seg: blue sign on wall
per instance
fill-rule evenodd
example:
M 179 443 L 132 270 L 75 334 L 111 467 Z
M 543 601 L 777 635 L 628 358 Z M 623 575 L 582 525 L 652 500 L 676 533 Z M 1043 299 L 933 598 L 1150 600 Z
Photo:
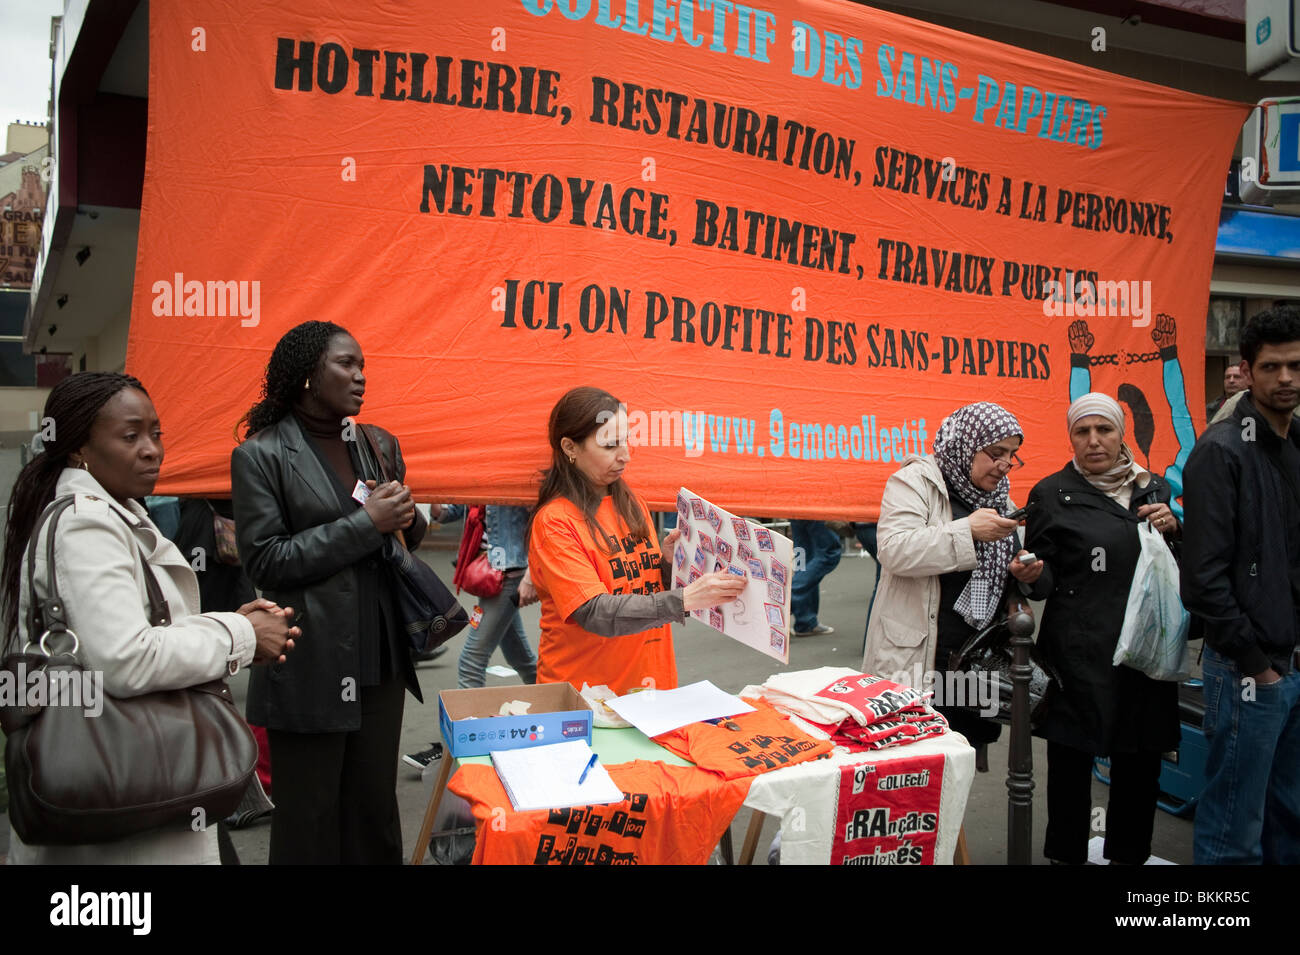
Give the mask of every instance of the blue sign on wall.
M 1300 171 L 1300 112 L 1283 113 L 1280 118 L 1280 136 L 1278 166 L 1280 172 L 1293 172 Z

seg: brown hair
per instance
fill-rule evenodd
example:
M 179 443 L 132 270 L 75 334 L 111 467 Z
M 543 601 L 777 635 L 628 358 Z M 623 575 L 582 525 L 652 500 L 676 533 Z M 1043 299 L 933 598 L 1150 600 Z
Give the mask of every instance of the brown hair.
M 561 397 L 552 410 L 547 428 L 552 454 L 551 466 L 543 473 L 538 502 L 530 518 L 529 534 L 536 515 L 545 504 L 558 497 L 566 498 L 582 511 L 592 537 L 605 553 L 613 553 L 618 547 L 617 537 L 612 539 L 597 522 L 596 515 L 603 497 L 601 490 L 592 484 L 562 450 L 561 441 L 566 437 L 579 444 L 620 411 L 622 405 L 616 397 L 601 389 L 583 386 L 571 390 Z M 649 529 L 644 510 L 622 478 L 608 486 L 614 505 L 634 538 L 649 540 Z

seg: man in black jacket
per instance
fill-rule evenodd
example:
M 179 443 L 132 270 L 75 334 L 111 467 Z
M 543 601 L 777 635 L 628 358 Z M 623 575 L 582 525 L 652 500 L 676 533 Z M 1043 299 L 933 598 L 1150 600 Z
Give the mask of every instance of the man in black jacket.
M 1300 633 L 1300 426 L 1291 415 L 1300 402 L 1300 309 L 1279 306 L 1249 319 L 1241 335 L 1243 366 L 1248 366 L 1250 387 L 1231 417 L 1209 427 L 1194 447 L 1185 469 L 1185 514 L 1182 593 L 1186 608 L 1204 620 L 1205 732 L 1210 744 L 1206 787 L 1197 806 L 1194 851 L 1197 864 L 1300 863 L 1300 675 L 1297 671 L 1297 640 Z

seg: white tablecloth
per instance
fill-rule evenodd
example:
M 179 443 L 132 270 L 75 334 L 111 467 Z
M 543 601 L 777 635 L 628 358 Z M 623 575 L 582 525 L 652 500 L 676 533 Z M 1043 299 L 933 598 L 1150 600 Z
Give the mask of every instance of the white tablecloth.
M 962 735 L 951 732 L 936 738 L 869 753 L 844 753 L 756 776 L 743 805 L 781 819 L 781 864 L 829 865 L 840 792 L 841 766 L 867 763 L 886 764 L 890 761 L 932 754 L 945 756 L 935 856 L 936 864 L 951 864 L 975 771 L 975 752 Z

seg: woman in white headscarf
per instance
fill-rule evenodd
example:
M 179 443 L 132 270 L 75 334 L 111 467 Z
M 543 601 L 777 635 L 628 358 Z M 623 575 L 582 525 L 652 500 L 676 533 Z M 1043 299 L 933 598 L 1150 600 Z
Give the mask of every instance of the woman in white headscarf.
M 981 402 L 958 408 L 942 424 L 934 440 L 934 456 L 910 454 L 888 482 L 882 499 L 878 533 L 878 557 L 882 572 L 868 625 L 863 671 L 921 688 L 926 674 L 947 670 L 949 655 L 999 614 L 1013 591 L 1012 577 L 1028 585 L 1038 579 L 1039 567 L 1019 563 L 1018 521 L 1004 516 L 1013 510 L 1008 473 L 1020 466 L 1021 427 L 1015 417 L 995 403 Z M 936 706 L 978 750 L 998 737 L 999 725 L 942 704 L 964 701 L 942 699 L 943 682 L 935 680 Z
M 1138 525 L 1147 520 L 1171 542 L 1180 536 L 1180 524 L 1170 508 L 1170 488 L 1162 479 L 1139 466 L 1124 441 L 1125 415 L 1119 403 L 1102 393 L 1089 393 L 1076 400 L 1067 411 L 1068 432 L 1075 456 L 1063 469 L 1038 483 L 1030 494 L 1026 546 L 1041 559 L 1043 571 L 1030 596 L 1047 601 L 1037 644 L 1041 656 L 1058 677 L 1034 733 L 1048 740 L 1048 823 L 1044 854 L 1056 863 L 1085 863 L 1092 815 L 1091 772 L 1094 757 L 1109 756 L 1111 785 L 1106 822 L 1105 857 L 1118 864 L 1143 864 L 1149 855 L 1162 753 L 1178 747 L 1177 684 L 1152 680 L 1136 670 L 1111 664 L 1140 550 Z

